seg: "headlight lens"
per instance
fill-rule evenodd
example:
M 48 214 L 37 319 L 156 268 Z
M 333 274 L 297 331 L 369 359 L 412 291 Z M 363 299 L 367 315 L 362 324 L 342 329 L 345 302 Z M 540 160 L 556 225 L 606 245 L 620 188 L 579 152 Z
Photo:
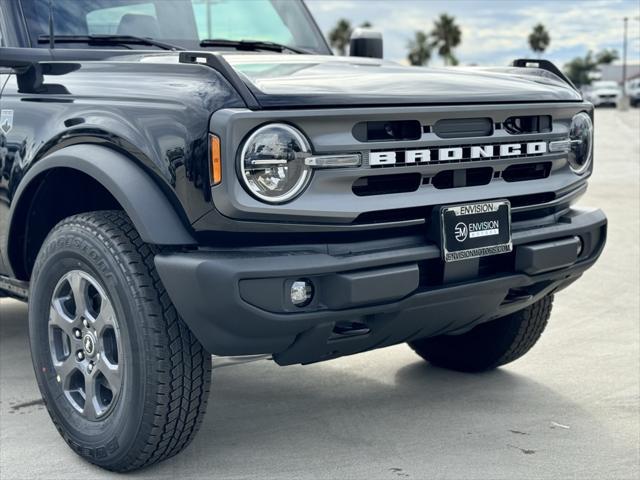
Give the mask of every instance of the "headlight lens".
M 282 203 L 292 199 L 301 193 L 307 185 L 311 177 L 311 167 L 305 165 L 304 159 L 309 156 L 311 151 L 309 143 L 301 132 L 287 124 L 269 124 L 258 129 L 247 138 L 242 149 L 240 157 L 239 176 L 249 192 L 259 199 L 271 203 Z
M 573 117 L 569 133 L 570 139 L 570 148 L 568 156 L 568 160 L 572 170 L 576 173 L 582 173 L 587 170 L 592 160 L 593 142 L 593 124 L 589 115 L 582 111 Z

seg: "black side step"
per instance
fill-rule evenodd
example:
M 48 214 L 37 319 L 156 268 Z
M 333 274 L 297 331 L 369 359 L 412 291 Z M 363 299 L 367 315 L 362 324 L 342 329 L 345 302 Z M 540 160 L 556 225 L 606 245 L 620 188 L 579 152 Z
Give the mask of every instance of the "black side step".
M 29 283 L 9 278 L 4 276 L 0 276 L 0 297 L 4 296 L 3 294 L 5 293 L 9 296 L 17 298 L 21 300 L 27 300 L 29 295 Z

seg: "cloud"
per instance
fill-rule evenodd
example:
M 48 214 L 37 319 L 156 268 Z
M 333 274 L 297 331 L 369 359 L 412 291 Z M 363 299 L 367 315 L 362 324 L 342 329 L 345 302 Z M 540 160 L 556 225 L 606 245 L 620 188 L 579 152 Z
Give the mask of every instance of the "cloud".
M 339 12 L 351 9 L 358 8 L 358 1 L 326 1 L 314 2 L 312 8 L 315 12 Z
M 367 20 L 384 33 L 386 58 L 400 62 L 406 58 L 407 44 L 416 30 L 431 30 L 435 17 L 445 12 L 455 16 L 462 31 L 462 44 L 455 51 L 462 63 L 495 64 L 504 64 L 517 57 L 533 55 L 528 46 L 528 36 L 535 24 L 541 23 L 551 32 L 551 44 L 544 56 L 561 64 L 578 55 L 583 55 L 589 50 L 600 50 L 604 48 L 615 48 L 622 54 L 623 17 L 629 17 L 629 48 L 628 57 L 631 62 L 640 61 L 640 8 L 636 0 L 597 0 L 585 1 L 571 0 L 549 1 L 457 0 L 442 1 L 410 0 L 378 1 L 374 0 L 307 0 L 310 9 L 317 19 L 324 33 L 329 31 L 339 18 L 346 18 L 357 24 Z

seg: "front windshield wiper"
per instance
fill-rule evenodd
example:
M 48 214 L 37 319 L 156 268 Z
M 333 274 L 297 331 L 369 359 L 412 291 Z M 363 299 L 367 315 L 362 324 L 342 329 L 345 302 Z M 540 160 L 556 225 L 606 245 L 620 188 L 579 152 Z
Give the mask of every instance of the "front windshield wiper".
M 250 51 L 263 50 L 279 52 L 287 51 L 300 54 L 311 54 L 312 52 L 302 49 L 268 41 L 248 40 L 243 40 L 237 41 L 225 39 L 206 39 L 201 41 L 200 46 L 203 47 L 225 47 L 234 48 L 238 50 L 245 50 Z
M 54 35 L 53 39 L 55 43 L 84 43 L 95 46 L 120 45 L 143 45 L 154 46 L 166 50 L 186 50 L 182 47 L 149 38 L 127 35 L 101 35 Z M 49 35 L 42 35 L 38 37 L 38 44 L 50 43 L 50 39 Z

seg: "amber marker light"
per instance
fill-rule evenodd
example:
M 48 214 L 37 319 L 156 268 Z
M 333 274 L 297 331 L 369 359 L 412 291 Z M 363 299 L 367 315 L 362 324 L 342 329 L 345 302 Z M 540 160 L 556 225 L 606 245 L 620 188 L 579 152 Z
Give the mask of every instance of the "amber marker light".
M 210 134 L 210 153 L 211 171 L 211 175 L 212 185 L 217 185 L 221 182 L 222 178 L 221 156 L 221 152 L 220 139 L 216 135 Z

